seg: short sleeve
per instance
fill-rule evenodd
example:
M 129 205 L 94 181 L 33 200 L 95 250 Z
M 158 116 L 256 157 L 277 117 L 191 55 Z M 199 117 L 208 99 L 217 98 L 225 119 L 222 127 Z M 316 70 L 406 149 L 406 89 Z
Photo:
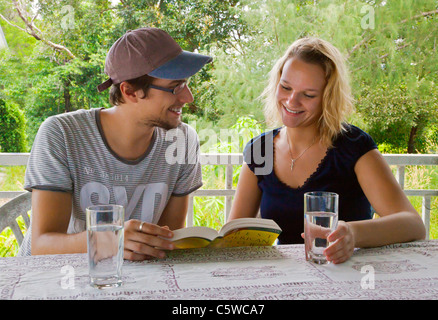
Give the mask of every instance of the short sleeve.
M 344 154 L 343 154 L 353 167 L 359 158 L 368 152 L 374 149 L 377 149 L 377 146 L 373 139 L 369 134 L 357 127 L 353 125 L 348 125 L 345 132 L 343 133 L 344 139 L 338 139 L 339 143 L 343 145 Z
M 255 167 L 252 155 L 252 150 L 255 137 L 248 142 L 244 148 L 243 153 L 243 159 L 244 163 L 246 163 L 250 169 L 250 170 L 254 172 L 254 167 Z
M 202 186 L 202 170 L 200 160 L 200 145 L 198 136 L 195 130 L 191 126 L 185 126 L 186 130 L 186 140 L 185 138 L 186 144 L 185 149 L 186 150 L 185 160 L 180 169 L 180 173 L 174 189 L 172 195 L 175 196 L 184 196 L 198 189 Z
M 246 145 L 244 149 L 243 154 L 244 162 L 247 164 L 251 171 L 253 171 L 256 176 L 263 176 L 271 174 L 273 169 L 274 150 L 273 145 L 273 140 L 275 136 L 278 132 L 276 128 L 276 130 L 267 132 L 260 135 L 250 140 Z
M 39 189 L 55 191 L 71 191 L 73 186 L 68 163 L 67 151 L 65 141 L 65 135 L 59 122 L 55 117 L 50 117 L 43 122 L 39 129 L 33 144 L 26 171 L 24 188 L 29 191 L 33 189 Z

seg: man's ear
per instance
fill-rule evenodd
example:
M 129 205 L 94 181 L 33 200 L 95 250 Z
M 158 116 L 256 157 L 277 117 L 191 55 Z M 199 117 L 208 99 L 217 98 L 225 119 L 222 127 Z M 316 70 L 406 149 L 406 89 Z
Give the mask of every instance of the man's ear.
M 120 90 L 122 94 L 124 101 L 129 102 L 135 103 L 138 101 L 138 97 L 137 92 L 128 82 L 125 81 L 120 84 Z

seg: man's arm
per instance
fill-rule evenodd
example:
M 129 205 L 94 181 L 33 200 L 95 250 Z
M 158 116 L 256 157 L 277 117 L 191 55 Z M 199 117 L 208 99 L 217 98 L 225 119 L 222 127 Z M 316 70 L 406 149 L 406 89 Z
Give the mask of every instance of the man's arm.
M 189 194 L 185 196 L 171 196 L 164 210 L 163 211 L 158 223 L 161 226 L 167 226 L 170 230 L 174 230 L 184 228 L 187 215 L 189 198 Z
M 87 236 L 86 231 L 73 234 L 67 234 L 68 225 L 70 220 L 72 205 L 72 195 L 69 193 L 38 190 L 34 189 L 32 193 L 32 255 L 47 254 L 87 253 Z M 125 249 L 124 254 L 125 259 L 134 260 L 143 260 L 147 258 L 154 257 L 162 258 L 165 257 L 165 252 L 156 248 L 173 249 L 173 243 L 165 239 L 171 237 L 172 233 L 167 229 L 154 224 L 144 223 L 143 226 L 139 220 L 133 219 L 125 222 L 124 226 L 125 230 L 124 245 Z M 175 216 L 174 222 L 172 222 L 173 213 L 166 216 L 171 220 L 165 220 L 165 223 L 171 228 L 177 228 L 185 218 L 185 213 Z M 165 211 L 170 210 L 178 205 L 182 207 L 182 202 L 173 199 L 171 207 L 167 206 Z
M 82 253 L 87 252 L 87 247 L 86 232 L 74 234 L 67 234 L 68 225 L 70 220 L 72 205 L 72 197 L 71 193 L 65 192 L 59 192 L 33 189 L 32 194 L 32 255 L 45 254 L 72 253 Z

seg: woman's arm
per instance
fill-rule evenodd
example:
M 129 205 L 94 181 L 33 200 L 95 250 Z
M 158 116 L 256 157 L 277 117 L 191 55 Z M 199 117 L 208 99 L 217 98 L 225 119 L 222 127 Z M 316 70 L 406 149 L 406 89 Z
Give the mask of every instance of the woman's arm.
M 349 222 L 355 234 L 355 241 L 356 247 L 371 247 L 384 245 L 394 243 L 425 239 L 425 228 L 421 218 L 408 199 L 399 185 L 383 157 L 377 149 L 370 151 L 360 158 L 356 165 L 355 169 L 358 180 L 365 194 L 372 206 L 381 218 L 365 221 Z
M 425 239 L 425 228 L 421 218 L 407 198 L 403 191 L 395 179 L 389 167 L 383 157 L 377 149 L 368 152 L 359 159 L 355 167 L 355 171 L 359 182 L 367 198 L 380 217 L 377 219 L 347 222 L 340 221 L 338 227 L 328 238 L 328 240 L 335 243 L 324 251 L 328 260 L 337 263 L 346 261 L 353 253 L 355 247 L 373 247 L 396 243 Z
M 246 163 L 244 163 L 241 170 L 237 187 L 228 221 L 239 218 L 252 217 L 256 217 L 259 210 L 261 198 L 262 193 L 258 186 L 257 178 L 252 171 L 251 171 Z

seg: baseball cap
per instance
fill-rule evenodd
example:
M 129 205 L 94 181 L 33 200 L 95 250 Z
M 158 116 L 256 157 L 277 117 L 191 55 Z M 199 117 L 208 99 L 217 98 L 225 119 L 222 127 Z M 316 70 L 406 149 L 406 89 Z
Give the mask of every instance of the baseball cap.
M 212 57 L 183 50 L 167 32 L 157 28 L 141 28 L 134 30 L 129 30 L 113 44 L 108 53 L 106 58 L 104 71 L 110 78 L 98 86 L 98 91 L 101 92 L 107 89 L 113 84 L 117 84 L 127 80 L 134 79 L 144 75 L 162 79 L 177 80 L 188 78 L 196 73 L 206 64 L 212 61 Z

